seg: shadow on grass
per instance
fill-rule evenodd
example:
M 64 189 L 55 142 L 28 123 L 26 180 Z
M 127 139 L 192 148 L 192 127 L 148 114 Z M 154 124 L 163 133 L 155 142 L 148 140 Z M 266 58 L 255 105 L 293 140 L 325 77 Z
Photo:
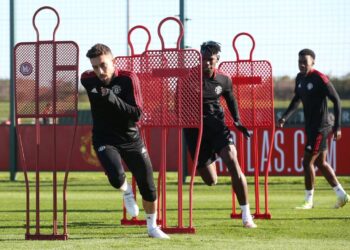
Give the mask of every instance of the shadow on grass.
M 110 236 L 106 236 L 106 233 L 96 234 L 95 233 L 96 237 L 77 237 L 73 235 L 71 236 L 73 237 L 69 237 L 68 240 L 76 241 L 81 240 L 87 240 L 87 239 L 91 240 L 95 239 L 102 240 L 119 240 L 124 241 L 126 237 L 126 235 L 128 239 L 132 238 L 137 239 L 150 239 L 145 230 L 145 233 L 139 233 L 131 232 L 127 233 L 128 232 L 126 228 L 126 232 L 125 234 L 110 234 Z
M 68 227 L 71 228 L 84 228 L 85 230 L 89 228 L 93 229 L 100 228 L 116 228 L 116 226 L 119 226 L 116 222 L 112 223 L 106 223 L 95 221 L 91 222 L 91 221 L 87 222 L 72 222 L 68 223 Z M 100 232 L 103 234 L 104 234 L 104 232 Z
M 103 209 L 105 210 L 99 209 L 100 210 L 95 209 L 77 210 L 69 209 L 68 208 L 67 213 L 74 212 L 79 213 L 83 212 L 90 213 L 109 213 L 122 212 L 122 209 L 109 209 L 111 210 Z M 0 210 L 0 213 L 26 213 L 26 210 Z M 54 211 L 51 209 L 44 209 L 40 210 L 40 213 L 51 213 Z M 64 211 L 60 210 L 57 210 L 58 213 L 62 213 Z M 30 213 L 34 213 L 36 212 L 35 210 L 31 210 Z
M 124 210 L 120 209 L 69 209 L 68 208 L 67 213 L 120 213 Z M 193 211 L 221 211 L 226 211 L 231 212 L 231 208 L 229 207 L 217 208 L 213 207 L 211 208 L 194 208 Z M 24 213 L 27 211 L 25 210 L 0 210 L 0 214 L 3 213 Z M 178 209 L 176 208 L 167 208 L 166 212 L 171 212 L 178 211 Z M 49 213 L 53 211 L 50 209 L 44 209 L 39 211 L 42 213 Z M 189 212 L 189 208 L 183 208 L 183 212 Z M 36 211 L 31 209 L 30 213 L 35 213 Z M 58 213 L 62 213 L 62 210 L 57 210 Z M 254 208 L 255 207 L 251 208 L 254 209 Z
M 323 221 L 332 220 L 343 220 L 350 221 L 350 217 L 301 217 L 297 218 L 272 218 L 272 220 L 277 221 L 294 221 L 311 220 L 319 220 Z

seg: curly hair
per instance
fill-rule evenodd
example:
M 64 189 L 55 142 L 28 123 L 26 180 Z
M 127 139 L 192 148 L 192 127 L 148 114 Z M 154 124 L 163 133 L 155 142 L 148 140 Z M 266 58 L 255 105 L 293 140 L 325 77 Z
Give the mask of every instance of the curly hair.
M 217 42 L 213 41 L 208 41 L 201 44 L 200 51 L 202 55 L 208 53 L 213 55 L 214 54 L 218 55 L 221 51 L 221 44 Z

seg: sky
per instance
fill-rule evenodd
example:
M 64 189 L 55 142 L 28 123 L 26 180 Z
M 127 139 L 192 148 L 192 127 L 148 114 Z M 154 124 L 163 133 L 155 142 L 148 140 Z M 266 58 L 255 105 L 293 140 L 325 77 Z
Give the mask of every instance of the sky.
M 185 0 L 186 17 L 190 20 L 185 22 L 185 43 L 187 47 L 198 49 L 202 41 L 215 40 L 222 44 L 221 61 L 232 61 L 237 60 L 231 44 L 235 35 L 241 32 L 249 32 L 255 39 L 255 48 L 252 60 L 267 60 L 271 62 L 274 76 L 295 76 L 298 70 L 297 65 L 297 52 L 306 47 L 313 49 L 316 53 L 316 68 L 327 74 L 340 77 L 350 73 L 350 2 L 346 0 L 259 0 L 230 1 L 224 0 L 209 1 L 205 0 Z M 75 41 L 80 47 L 80 62 L 79 69 L 80 73 L 90 68 L 89 62 L 85 55 L 87 50 L 94 44 L 100 42 L 109 45 L 116 56 L 124 56 L 128 54 L 127 45 L 127 19 L 130 28 L 136 25 L 144 25 L 150 30 L 152 38 L 149 49 L 160 49 L 160 42 L 157 33 L 158 24 L 164 17 L 179 15 L 179 0 L 129 0 L 129 20 L 127 14 L 127 0 L 94 1 L 90 0 L 76 0 L 72 1 L 64 0 L 15 0 L 15 42 L 32 42 L 36 40 L 36 35 L 32 25 L 32 16 L 39 7 L 47 5 L 54 7 L 60 14 L 60 23 L 56 36 L 56 40 L 66 40 Z M 10 73 L 9 16 L 9 0 L 0 0 L 0 79 L 8 78 Z M 40 39 L 47 40 L 52 39 L 52 31 L 56 23 L 56 16 L 51 11 L 43 11 L 37 17 L 36 22 L 40 31 Z M 178 28 L 176 22 L 167 22 L 162 28 L 162 34 L 165 40 L 166 47 L 174 47 L 178 34 Z M 241 59 L 246 59 L 251 49 L 251 41 L 246 37 L 240 37 L 236 44 Z M 142 52 L 147 38 L 142 31 L 134 31 L 132 39 L 137 54 Z

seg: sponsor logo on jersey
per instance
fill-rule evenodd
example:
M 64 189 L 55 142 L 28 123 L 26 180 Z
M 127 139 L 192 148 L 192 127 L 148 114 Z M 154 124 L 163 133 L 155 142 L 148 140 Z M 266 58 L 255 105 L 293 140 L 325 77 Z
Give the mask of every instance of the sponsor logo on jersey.
M 91 91 L 91 93 L 98 93 L 96 88 L 93 88 Z
M 307 89 L 310 90 L 313 88 L 313 84 L 311 82 L 307 84 Z
M 116 95 L 118 95 L 121 91 L 121 87 L 118 85 L 114 85 L 112 88 L 113 93 Z
M 298 86 L 298 88 L 301 88 L 301 83 L 299 83 Z
M 306 149 L 311 150 L 312 149 L 311 145 L 308 145 L 306 148 Z
M 105 150 L 106 148 L 106 146 L 101 146 L 98 148 L 98 152 L 101 152 Z
M 215 89 L 215 93 L 218 95 L 220 95 L 222 92 L 222 87 L 221 86 L 217 86 Z

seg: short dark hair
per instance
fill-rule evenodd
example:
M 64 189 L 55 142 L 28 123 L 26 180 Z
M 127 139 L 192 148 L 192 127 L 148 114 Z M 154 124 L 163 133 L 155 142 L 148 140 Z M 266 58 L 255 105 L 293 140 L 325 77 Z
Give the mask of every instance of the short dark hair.
M 213 41 L 208 41 L 201 44 L 200 50 L 201 54 L 209 53 L 213 55 L 213 54 L 217 54 L 219 58 L 219 55 L 218 55 L 221 51 L 221 44 L 217 42 Z
M 87 57 L 91 59 L 97 57 L 101 55 L 110 54 L 112 55 L 111 49 L 107 46 L 103 44 L 98 43 L 91 47 L 91 49 L 89 49 L 86 55 Z
M 298 55 L 300 56 L 304 56 L 309 55 L 315 60 L 316 55 L 315 54 L 313 50 L 309 49 L 305 48 L 307 49 L 302 49 L 299 53 Z

